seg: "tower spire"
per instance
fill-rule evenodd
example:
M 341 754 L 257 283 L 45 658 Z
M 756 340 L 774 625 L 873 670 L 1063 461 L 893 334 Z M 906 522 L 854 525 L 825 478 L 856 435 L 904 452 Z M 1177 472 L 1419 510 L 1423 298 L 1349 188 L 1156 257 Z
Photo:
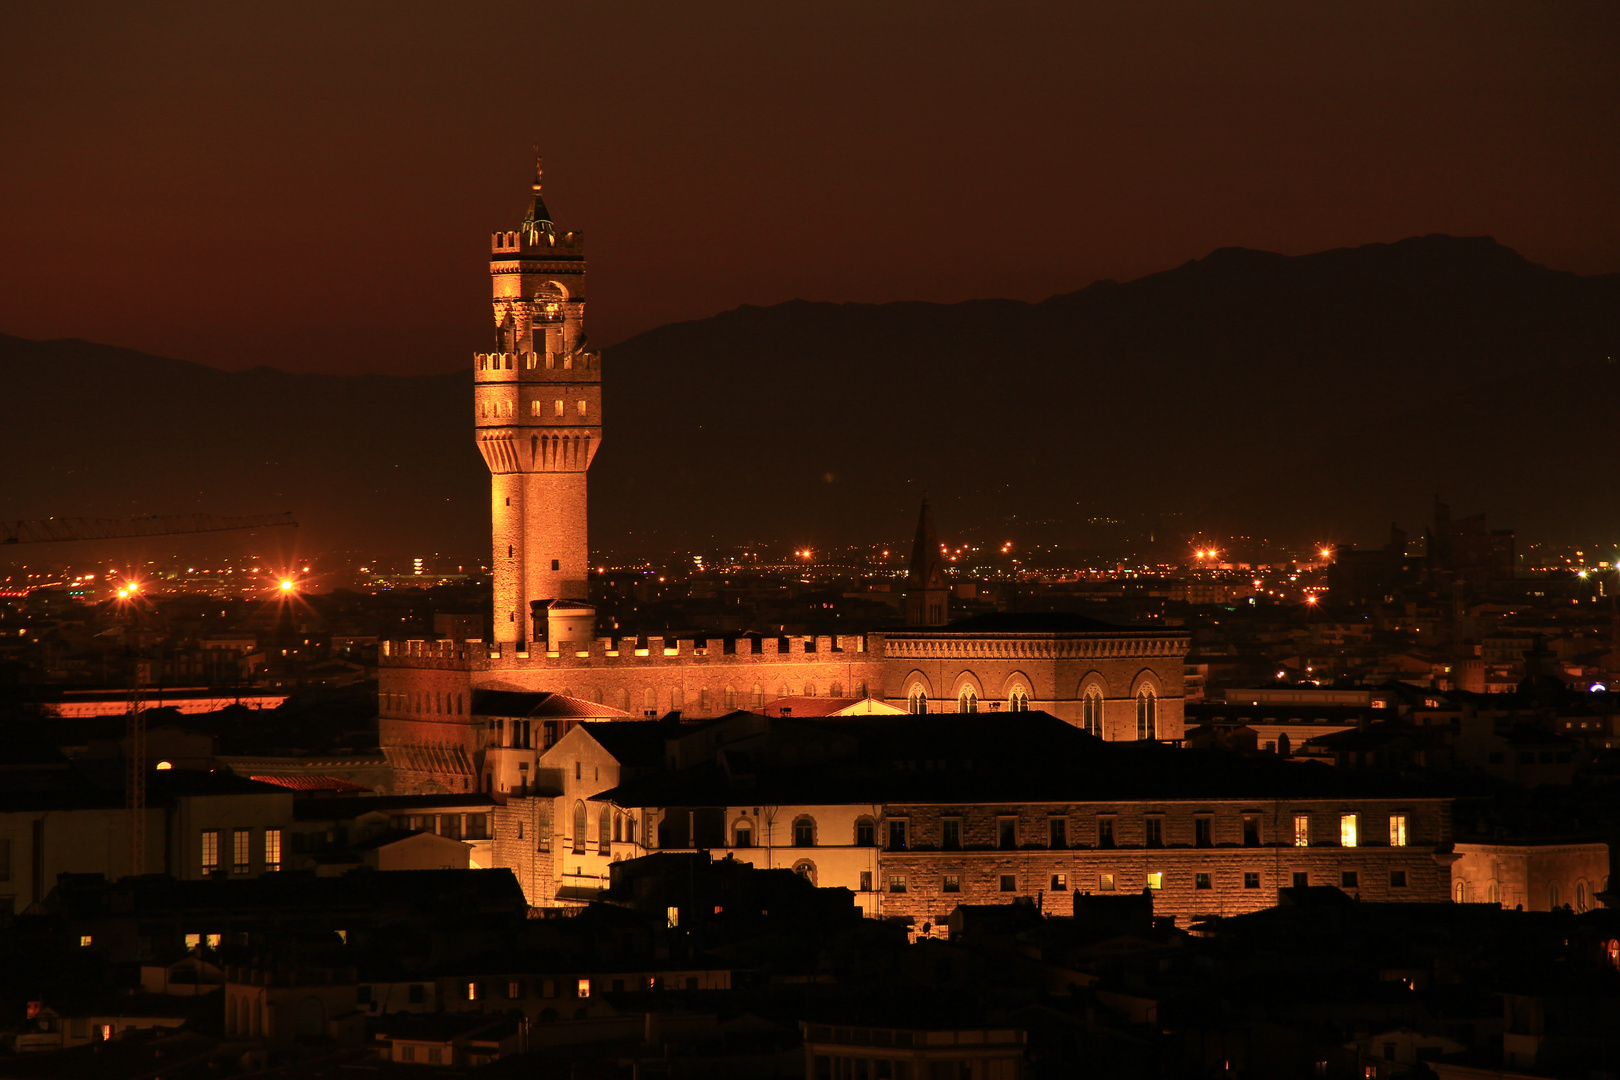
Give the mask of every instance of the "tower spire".
M 533 184 L 533 190 L 537 196 L 541 193 L 543 182 L 543 159 L 540 146 L 536 144 L 532 146 L 535 156 L 535 176 Z
M 947 620 L 948 586 L 943 573 L 943 562 L 935 531 L 928 498 L 925 492 L 919 515 L 906 585 L 907 623 L 913 626 L 943 625 Z

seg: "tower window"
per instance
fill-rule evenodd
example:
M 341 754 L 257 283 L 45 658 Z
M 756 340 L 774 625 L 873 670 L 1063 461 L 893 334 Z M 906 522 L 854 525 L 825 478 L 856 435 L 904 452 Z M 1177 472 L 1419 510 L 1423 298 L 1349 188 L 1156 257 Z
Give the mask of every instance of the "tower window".
M 560 417 L 564 415 L 564 402 L 560 399 L 554 401 L 554 415 Z
M 583 416 L 587 415 L 588 409 L 588 402 L 585 400 L 579 400 L 577 403 L 577 410 L 579 415 Z
M 560 560 L 554 559 L 551 562 L 551 567 L 552 571 L 560 571 Z
M 531 416 L 541 416 L 541 402 L 537 399 L 531 400 Z

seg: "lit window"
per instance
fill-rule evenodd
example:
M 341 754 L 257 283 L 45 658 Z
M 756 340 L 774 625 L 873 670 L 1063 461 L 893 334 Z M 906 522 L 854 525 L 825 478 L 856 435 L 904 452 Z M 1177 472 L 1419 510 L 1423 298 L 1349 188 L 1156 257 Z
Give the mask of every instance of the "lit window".
M 1293 821 L 1294 847 L 1305 847 L 1309 845 L 1309 816 L 1302 814 L 1295 814 Z
M 481 996 L 480 987 L 478 983 L 469 981 L 465 985 L 466 1000 L 471 1001 L 479 1000 Z
M 222 942 L 222 935 L 219 933 L 210 933 L 205 936 L 205 943 L 208 948 L 213 949 L 219 948 Z
M 1099 877 L 1099 891 L 1106 892 L 1115 891 L 1115 881 L 1114 874 L 1110 873 L 1102 873 Z
M 1066 874 L 1054 874 L 1051 878 L 1051 891 L 1056 892 L 1067 891 L 1067 883 Z
M 204 830 L 201 835 L 201 854 L 202 872 L 211 873 L 217 870 L 219 866 L 219 832 L 215 830 Z
M 540 399 L 533 399 L 531 402 L 531 416 L 537 417 L 542 415 L 542 409 Z
M 159 771 L 172 770 L 173 766 L 171 762 L 164 760 L 166 761 L 159 761 L 154 768 Z
M 554 416 L 561 417 L 564 415 L 564 403 L 560 398 L 554 401 Z
M 91 935 L 81 935 L 79 938 L 79 943 L 80 947 L 89 947 L 92 945 L 93 939 Z
M 588 404 L 586 400 L 577 400 L 577 411 L 579 416 L 586 416 L 588 412 Z
M 268 872 L 281 870 L 282 829 L 266 829 L 265 834 L 265 870 Z
M 237 829 L 232 832 L 233 854 L 233 872 L 237 874 L 246 874 L 250 872 L 250 864 L 251 830 L 245 829 Z
M 1151 890 L 1162 890 L 1162 880 L 1163 876 L 1162 872 L 1149 872 L 1147 875 L 1147 887 Z
M 1358 843 L 1358 816 L 1354 814 L 1341 814 L 1340 819 L 1340 842 L 1343 847 L 1355 847 Z
M 582 998 L 589 998 L 591 995 L 591 979 L 579 979 L 577 983 L 577 997 Z
M 196 933 L 189 933 L 184 936 L 185 947 L 188 949 L 195 949 L 201 945 L 201 935 Z
M 1407 816 L 1403 814 L 1391 814 L 1389 820 L 1390 846 L 1407 846 Z

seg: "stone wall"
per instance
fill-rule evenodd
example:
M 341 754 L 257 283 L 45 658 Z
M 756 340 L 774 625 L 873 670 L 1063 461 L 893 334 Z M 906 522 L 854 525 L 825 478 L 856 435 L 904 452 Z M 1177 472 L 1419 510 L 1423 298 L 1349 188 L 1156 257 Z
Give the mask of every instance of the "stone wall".
M 1175 916 L 1182 926 L 1200 916 L 1238 914 L 1274 905 L 1279 888 L 1293 886 L 1300 873 L 1308 885 L 1333 885 L 1365 900 L 1444 901 L 1450 878 L 1436 852 L 1449 838 L 1449 810 L 1444 801 L 1325 800 L 1283 802 L 1118 803 L 942 807 L 890 805 L 886 818 L 905 817 L 910 835 L 908 851 L 884 850 L 881 913 L 938 925 L 957 904 L 997 904 L 1024 897 L 1050 907 L 1056 893 L 1059 913 L 1069 912 L 1069 892 L 1138 892 L 1154 884 L 1148 875 L 1159 875 L 1154 893 L 1156 913 Z M 1342 846 L 1331 833 L 1344 813 L 1355 813 L 1364 824 L 1355 847 Z M 1395 847 L 1374 826 L 1395 812 L 1406 815 L 1407 844 Z M 943 820 L 960 818 L 963 850 L 942 850 Z M 1295 812 L 1308 814 L 1312 823 L 1309 846 L 1294 846 L 1291 821 Z M 1098 818 L 1114 821 L 1115 847 L 1098 847 Z M 1243 815 L 1260 819 L 1256 846 L 1243 846 Z M 1162 847 L 1147 847 L 1146 822 L 1150 817 L 1162 821 Z M 1014 820 L 1015 847 L 1000 848 L 999 820 Z M 1052 818 L 1064 820 L 1067 848 L 1050 847 Z M 1195 819 L 1210 818 L 1210 847 L 1197 846 Z M 955 877 L 956 891 L 947 891 L 947 877 Z

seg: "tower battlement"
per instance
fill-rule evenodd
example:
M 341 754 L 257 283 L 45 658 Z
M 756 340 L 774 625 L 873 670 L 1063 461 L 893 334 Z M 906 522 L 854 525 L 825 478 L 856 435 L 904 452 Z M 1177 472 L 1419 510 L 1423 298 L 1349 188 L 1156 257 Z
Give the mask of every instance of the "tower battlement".
M 518 382 L 533 379 L 549 382 L 600 382 L 601 353 L 583 351 L 570 354 L 549 351 L 544 354 L 532 352 L 510 353 L 475 353 L 473 361 L 477 384 Z
M 380 659 L 381 666 L 413 668 L 428 667 L 456 670 L 499 668 L 578 668 L 582 661 L 592 661 L 591 666 L 646 668 L 668 663 L 683 665 L 706 659 L 727 663 L 802 663 L 819 659 L 832 663 L 881 657 L 883 650 L 882 635 L 795 636 L 738 636 L 680 639 L 652 636 L 645 639 L 600 637 L 585 643 L 559 642 L 524 645 L 445 639 L 388 640 L 381 644 Z
M 492 261 L 507 261 L 532 257 L 542 260 L 569 257 L 582 259 L 584 255 L 584 236 L 582 232 L 571 231 L 559 235 L 554 232 L 536 231 L 532 233 L 517 231 L 498 231 L 492 234 L 491 243 Z

